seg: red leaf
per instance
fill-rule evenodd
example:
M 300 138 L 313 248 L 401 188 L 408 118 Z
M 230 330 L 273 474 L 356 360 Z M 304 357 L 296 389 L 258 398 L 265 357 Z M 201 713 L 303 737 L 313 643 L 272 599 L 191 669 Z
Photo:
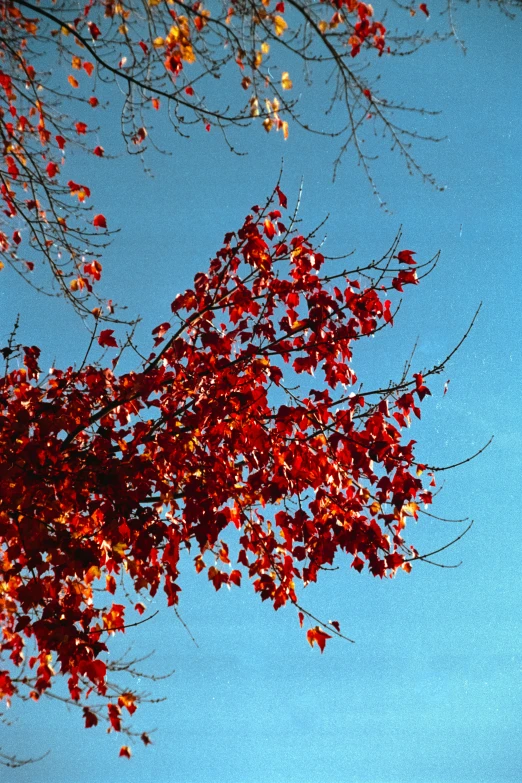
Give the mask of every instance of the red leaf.
M 121 710 L 119 706 L 110 702 L 107 706 L 108 710 L 109 718 L 111 725 L 112 729 L 118 732 L 121 731 Z
M 105 663 L 100 660 L 95 660 L 88 663 L 85 667 L 85 673 L 88 678 L 93 682 L 98 683 L 104 680 L 106 673 L 107 668 Z
M 82 122 L 76 122 L 75 125 L 76 130 L 79 135 L 85 134 L 87 131 L 87 127 L 86 123 Z
M 101 34 L 99 29 L 95 23 L 91 21 L 91 22 L 88 23 L 88 28 L 91 35 L 94 40 L 97 40 L 100 35 Z
M 112 336 L 115 330 L 110 329 L 106 329 L 101 331 L 98 340 L 99 345 L 103 347 L 118 347 L 117 340 Z
M 89 708 L 85 707 L 83 709 L 83 714 L 85 721 L 85 728 L 90 728 L 96 726 L 98 723 L 98 718 Z
M 398 253 L 397 257 L 400 262 L 405 263 L 411 265 L 415 265 L 416 261 L 411 257 L 417 253 L 411 250 L 403 250 Z
M 313 628 L 308 630 L 307 635 L 307 639 L 312 648 L 315 642 L 323 653 L 326 644 L 326 640 L 332 638 L 331 636 L 324 631 L 318 626 L 316 626 Z
M 152 331 L 152 335 L 156 337 L 160 341 L 171 327 L 170 322 L 164 322 L 158 326 Z
M 279 186 L 276 187 L 276 192 L 278 196 L 280 206 L 281 206 L 286 209 L 287 207 L 287 198 L 285 194 L 280 190 Z
M 430 14 L 426 4 L 425 3 L 421 3 L 419 6 L 419 8 L 429 19 Z
M 59 166 L 55 163 L 50 161 L 47 165 L 46 170 L 48 175 L 51 179 L 54 178 L 59 171 Z
M 99 214 L 94 217 L 93 221 L 93 225 L 98 228 L 102 228 L 106 229 L 107 227 L 106 219 L 104 215 L 100 214 Z
M 267 237 L 271 240 L 272 240 L 275 235 L 276 231 L 276 230 L 272 222 L 267 218 L 264 222 L 264 232 Z
M 104 156 L 104 148 L 100 146 L 96 146 L 93 151 L 93 154 L 97 156 L 102 157 Z
M 119 756 L 122 757 L 131 758 L 131 751 L 129 747 L 125 745 L 120 748 Z

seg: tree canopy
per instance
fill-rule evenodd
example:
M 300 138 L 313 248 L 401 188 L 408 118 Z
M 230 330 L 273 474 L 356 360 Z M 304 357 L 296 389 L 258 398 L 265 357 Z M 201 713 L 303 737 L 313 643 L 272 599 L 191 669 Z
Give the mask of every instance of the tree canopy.
M 91 333 L 82 363 L 41 373 L 39 346 L 18 344 L 16 326 L 2 352 L 6 363 L 0 394 L 0 555 L 2 568 L 0 697 L 38 699 L 51 691 L 56 677 L 66 677 L 69 701 L 81 707 L 87 729 L 106 719 L 113 731 L 127 731 L 122 715 L 132 716 L 140 702 L 139 693 L 122 687 L 107 655 L 113 636 L 148 619 L 142 597 L 163 590 L 174 611 L 180 599 L 179 564 L 186 554 L 217 590 L 250 579 L 257 594 L 278 608 L 292 603 L 310 644 L 321 648 L 335 635 L 350 640 L 338 622 L 315 617 L 301 599 L 301 588 L 315 581 L 340 552 L 349 555 L 351 568 L 384 578 L 438 552 L 419 552 L 407 539 L 407 523 L 430 511 L 437 468 L 418 456 L 408 428 L 430 392 L 428 377 L 441 373 L 470 330 L 444 360 L 431 367 L 418 367 L 412 357 L 396 381 L 381 388 L 368 388 L 352 357 L 355 344 L 394 324 L 401 294 L 432 271 L 439 257 L 417 259 L 400 236 L 378 260 L 345 258 L 341 271 L 323 251 L 316 226 L 304 231 L 279 182 L 266 202 L 252 208 L 241 226 L 228 232 L 206 271 L 198 273 L 191 288 L 173 298 L 170 317 L 153 329 L 149 344 L 137 345 L 132 331 L 120 335 L 118 324 L 126 319 L 96 291 L 103 269 L 99 259 L 111 235 L 105 216 L 90 208 L 91 188 L 70 177 L 76 148 L 102 159 L 105 148 L 93 142 L 95 122 L 103 125 L 103 107 L 114 105 L 115 88 L 121 90 L 121 128 L 129 152 L 141 154 L 154 139 L 154 112 L 167 111 L 174 131 L 183 134 L 200 124 L 228 140 L 227 129 L 258 121 L 266 131 L 290 135 L 293 122 L 318 135 L 339 135 L 340 156 L 351 144 L 373 187 L 371 160 L 360 143 L 369 126 L 383 133 L 411 170 L 433 183 L 417 162 L 410 143 L 423 135 L 397 122 L 408 108 L 379 94 L 377 76 L 387 56 L 414 51 L 428 39 L 422 30 L 390 34 L 385 14 L 363 2 L 231 2 L 230 7 L 178 2 L 116 3 L 96 0 L 73 12 L 66 0 L 47 5 L 16 0 L 0 3 L 0 128 L 3 143 L 1 248 L 5 262 L 35 288 L 64 296 L 86 322 Z M 325 101 L 342 105 L 346 123 L 338 130 L 304 118 L 309 108 L 291 96 L 297 79 L 309 90 L 330 69 Z M 398 10 L 415 21 L 427 19 L 431 11 L 425 4 Z M 122 371 L 122 354 L 137 356 L 135 370 Z M 102 706 L 92 706 L 91 693 L 102 697 Z M 363 57 L 377 61 L 365 70 Z

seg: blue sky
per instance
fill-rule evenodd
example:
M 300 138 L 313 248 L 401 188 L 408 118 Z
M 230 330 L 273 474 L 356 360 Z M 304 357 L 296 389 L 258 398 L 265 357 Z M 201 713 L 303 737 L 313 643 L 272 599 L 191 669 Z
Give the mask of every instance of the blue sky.
M 308 229 L 329 213 L 327 247 L 330 254 L 355 249 L 362 260 L 385 251 L 402 224 L 405 247 L 416 249 L 422 259 L 441 249 L 441 260 L 433 275 L 406 296 L 396 326 L 356 357 L 367 379 L 388 379 L 399 373 L 418 336 L 418 369 L 440 361 L 462 336 L 480 302 L 484 303 L 477 325 L 443 377 L 436 379 L 414 436 L 426 463 L 444 465 L 463 459 L 495 435 L 493 445 L 476 460 L 446 474 L 434 511 L 442 516 L 475 518 L 474 528 L 442 559 L 443 563 L 463 562 L 459 569 L 447 570 L 418 563 L 411 574 L 382 582 L 349 569 L 347 561 L 302 595 L 303 605 L 319 616 L 338 620 L 356 645 L 330 641 L 323 655 L 309 648 L 292 609 L 277 612 L 260 602 L 249 587 L 217 593 L 188 567 L 183 575 L 181 613 L 197 641 L 198 648 L 159 597 L 150 606 L 161 611 L 149 624 L 128 631 L 120 649 L 132 644 L 136 655 L 157 651 L 143 668 L 160 673 L 176 669 L 172 677 L 151 687 L 167 701 L 138 709 L 136 727 L 157 727 L 151 748 L 135 747 L 132 761 L 117 758 L 122 738 L 98 728 L 86 731 L 78 714 L 48 700 L 13 707 L 9 729 L 0 724 L 0 746 L 6 751 L 33 755 L 52 750 L 37 766 L 2 771 L 2 780 L 29 783 L 108 783 L 123 775 L 129 783 L 259 783 L 268 779 L 277 783 L 446 783 L 519 781 L 522 777 L 522 651 L 520 646 L 521 336 L 522 65 L 520 19 L 514 22 L 489 7 L 458 5 L 457 21 L 469 53 L 451 43 L 435 45 L 400 61 L 382 60 L 384 94 L 406 96 L 409 103 L 443 110 L 440 116 L 418 120 L 420 130 L 447 137 L 438 144 L 418 147 L 418 156 L 444 187 L 442 193 L 407 175 L 400 161 L 384 148 L 374 171 L 390 211 L 381 209 L 353 158 L 348 156 L 332 184 L 335 143 L 292 129 L 288 142 L 254 127 L 237 137 L 248 156 L 232 156 L 216 133 L 196 129 L 190 141 L 161 135 L 173 156 L 149 158 L 155 178 L 145 177 L 137 160 L 78 162 L 108 223 L 123 228 L 104 257 L 105 289 L 142 317 L 141 339 L 168 316 L 170 302 L 206 264 L 227 231 L 236 228 L 250 208 L 273 189 L 284 156 L 283 189 L 294 202 L 303 179 L 301 218 Z M 88 338 L 83 326 L 58 303 L 38 299 L 7 275 L 1 298 L 4 337 L 21 310 L 23 342 L 41 344 L 50 363 L 64 364 L 81 358 Z M 424 518 L 411 533 L 419 548 L 434 549 L 460 532 L 460 526 Z M 108 153 L 120 151 L 116 121 L 100 138 Z

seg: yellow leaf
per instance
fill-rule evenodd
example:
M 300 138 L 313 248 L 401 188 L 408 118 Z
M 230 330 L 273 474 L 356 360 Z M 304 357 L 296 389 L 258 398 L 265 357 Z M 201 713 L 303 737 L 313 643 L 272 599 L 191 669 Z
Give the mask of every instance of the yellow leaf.
M 321 20 L 318 24 L 318 28 L 323 35 L 324 35 L 328 28 L 328 24 L 325 20 Z
M 281 85 L 283 90 L 288 90 L 292 89 L 293 85 L 288 72 L 283 72 L 282 74 L 281 81 Z
M 156 48 L 160 48 L 165 45 L 163 44 L 165 43 L 164 38 L 160 37 L 156 37 L 153 41 L 153 46 Z
M 288 122 L 284 121 L 283 121 L 282 125 L 283 135 L 285 140 L 288 139 L 289 132 L 288 127 Z
M 274 22 L 275 32 L 277 36 L 281 36 L 287 28 L 288 26 L 286 22 L 282 16 L 276 15 L 273 20 Z
M 263 42 L 261 46 L 261 52 L 264 54 L 268 54 L 270 50 L 270 46 L 267 42 Z

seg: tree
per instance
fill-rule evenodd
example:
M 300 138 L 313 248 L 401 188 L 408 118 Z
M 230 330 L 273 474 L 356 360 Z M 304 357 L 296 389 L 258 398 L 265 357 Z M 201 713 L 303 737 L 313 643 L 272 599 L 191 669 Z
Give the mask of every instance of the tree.
M 394 322 L 393 295 L 431 271 L 438 257 L 418 264 L 398 240 L 381 259 L 336 271 L 314 245 L 315 234 L 301 235 L 279 184 L 267 204 L 255 208 L 238 231 L 228 234 L 206 273 L 197 275 L 192 288 L 172 301 L 173 324 L 166 320 L 153 331 L 154 344 L 137 371 L 117 372 L 122 350 L 138 350 L 130 336 L 124 344 L 95 305 L 91 340 L 82 366 L 40 375 L 38 346 L 17 346 L 15 331 L 5 351 L 6 371 L 2 384 L 0 537 L 5 588 L 1 600 L 4 663 L 0 684 L 4 698 L 27 694 L 36 700 L 51 689 L 56 665 L 68 681 L 70 699 L 82 706 L 87 728 L 103 716 L 86 701 L 92 689 L 106 699 L 102 711 L 114 730 L 122 729 L 122 711 L 135 712 L 138 695 L 109 684 L 104 656 L 111 636 L 138 622 L 144 606 L 138 598 L 133 611 L 121 602 L 115 576 L 123 577 L 130 589 L 154 594 L 161 586 L 175 608 L 180 551 L 190 550 L 197 571 L 205 571 L 217 590 L 249 576 L 262 599 L 272 601 L 276 609 L 289 602 L 296 606 L 301 624 L 308 617 L 307 640 L 323 649 L 328 638 L 342 635 L 338 622 L 322 623 L 301 605 L 296 584 L 313 582 L 339 551 L 353 555 L 352 567 L 383 578 L 423 557 L 405 540 L 406 521 L 432 502 L 433 469 L 418 460 L 406 432 L 411 414 L 420 418 L 420 402 L 430 393 L 424 379 L 444 369 L 445 361 L 426 371 L 408 366 L 396 384 L 362 393 L 352 363 L 353 344 Z M 20 2 L 3 4 L 6 67 L 1 74 L 7 110 L 2 117 L 6 164 L 2 191 L 9 219 L 21 222 L 47 260 L 62 291 L 84 315 L 101 269 L 97 259 L 79 260 L 85 245 L 92 248 L 98 234 L 80 225 L 89 188 L 72 181 L 58 185 L 61 162 L 52 159 L 51 149 L 67 144 L 58 112 L 63 95 L 53 87 L 57 112 L 50 121 L 37 95 L 40 85 L 25 54 L 28 41 L 56 42 L 89 77 L 90 61 L 73 53 L 79 42 L 104 69 L 107 55 L 93 44 L 105 39 L 96 3 L 73 26 L 58 13 Z M 223 28 L 200 6 L 186 10 L 193 26 L 175 15 L 171 42 L 140 38 L 147 68 L 168 50 L 169 71 L 182 85 L 172 98 L 181 106 L 196 88 L 181 78 L 197 47 L 185 30 L 205 36 Z M 349 56 L 357 56 L 363 44 L 382 53 L 385 45 L 366 5 L 348 8 L 357 20 Z M 145 124 L 136 125 L 145 98 L 139 82 L 124 109 L 124 133 L 137 148 L 146 140 Z M 242 114 L 214 113 L 197 103 L 191 111 L 211 125 L 240 122 L 252 113 L 252 101 Z M 253 23 L 275 42 L 284 36 L 282 9 Z M 18 269 L 23 227 L 4 239 L 6 258 Z M 271 107 L 259 112 L 266 129 L 286 129 L 271 98 Z M 36 92 L 25 122 L 17 110 L 24 81 Z M 347 23 L 340 9 L 328 28 L 317 27 L 322 41 L 336 40 L 338 26 Z M 75 225 L 59 212 L 70 194 L 79 199 Z M 118 19 L 119 33 L 133 52 L 132 24 Z M 301 374 L 319 375 L 299 393 L 293 387 Z M 345 91 L 346 106 L 361 108 L 362 96 Z M 209 46 L 204 72 L 211 75 L 217 55 Z M 40 37 L 41 18 L 61 26 Z M 121 6 L 103 5 L 111 26 Z M 108 358 L 91 359 L 95 346 L 108 349 Z M 93 229 L 106 229 L 104 215 L 94 216 Z M 69 253 L 63 270 L 57 263 L 57 253 Z M 158 9 L 174 10 L 151 2 L 148 21 Z M 250 88 L 262 66 L 253 62 Z M 82 138 L 87 130 L 79 120 L 74 132 Z M 25 665 L 23 650 L 34 645 L 33 654 Z M 163 88 L 155 82 L 142 88 L 157 93 Z M 363 96 L 378 107 L 375 92 Z M 287 71 L 280 89 L 291 81 Z M 72 91 L 78 80 L 69 73 Z
M 388 9 L 401 30 L 393 33 L 378 20 L 371 5 L 353 0 L 271 2 L 252 0 L 206 8 L 202 2 L 193 3 L 139 0 L 122 4 L 107 0 L 92 0 L 80 12 L 63 0 L 46 5 L 28 0 L 4 0 L 0 4 L 1 37 L 0 85 L 3 164 L 0 189 L 5 228 L 0 234 L 1 248 L 5 262 L 35 287 L 62 293 L 84 318 L 94 308 L 99 318 L 102 313 L 94 288 L 102 273 L 101 254 L 110 234 L 104 215 L 91 213 L 89 185 L 78 182 L 66 158 L 77 149 L 98 157 L 106 155 L 102 145 L 93 140 L 105 106 L 121 106 L 121 130 L 128 153 L 143 154 L 149 142 L 154 145 L 153 116 L 163 107 L 176 133 L 185 134 L 196 124 L 222 133 L 229 146 L 228 131 L 257 120 L 268 133 L 280 131 L 286 138 L 293 123 L 317 135 L 338 137 L 341 145 L 335 168 L 350 146 L 377 193 L 371 170 L 374 154 L 363 147 L 367 136 L 381 134 L 404 160 L 407 168 L 435 186 L 435 178 L 423 170 L 412 151 L 412 142 L 425 138 L 407 118 L 428 113 L 379 93 L 378 70 L 388 55 L 411 54 L 426 43 L 455 34 L 449 3 L 446 27 L 427 35 L 422 28 L 430 14 L 426 4 Z M 314 112 L 294 96 L 293 77 L 305 94 L 325 82 L 314 102 Z M 342 108 L 342 123 L 324 124 L 334 106 Z M 35 258 L 46 261 L 51 281 L 35 267 Z M 218 79 L 226 83 L 223 91 L 217 88 Z M 322 101 L 318 124 L 316 103 Z
M 415 283 L 432 269 L 438 257 L 417 265 L 410 250 L 398 250 L 400 240 L 377 262 L 329 274 L 324 256 L 282 216 L 287 197 L 277 187 L 278 208 L 271 201 L 252 212 L 238 231 L 228 234 L 206 273 L 197 274 L 193 287 L 172 302 L 173 323 L 166 321 L 153 330 L 154 349 L 136 372 L 116 373 L 121 351 L 112 329 L 101 329 L 96 342 L 115 356 L 111 363 L 84 361 L 80 369 L 53 370 L 42 379 L 37 346 L 20 348 L 23 366 L 6 373 L 2 383 L 0 528 L 5 585 L 0 606 L 4 637 L 2 649 L 16 672 L 1 672 L 2 695 L 7 699 L 27 689 L 36 700 L 52 686 L 55 664 L 67 679 L 71 700 L 82 704 L 87 728 L 96 724 L 100 715 L 86 701 L 92 689 L 104 696 L 112 728 L 121 730 L 121 710 L 135 711 L 137 695 L 107 684 L 104 657 L 110 636 L 137 622 L 145 608 L 138 595 L 164 589 L 170 606 L 178 605 L 180 552 L 189 549 L 197 571 L 206 571 L 216 590 L 249 577 L 260 596 L 278 608 L 291 601 L 298 609 L 300 622 L 309 619 L 308 641 L 323 649 L 328 638 L 342 635 L 338 622 L 321 623 L 300 605 L 296 584 L 315 582 L 323 566 L 332 564 L 338 551 L 353 555 L 351 566 L 383 578 L 423 557 L 404 539 L 407 520 L 432 503 L 433 470 L 419 461 L 407 433 L 411 414 L 420 418 L 420 403 L 429 393 L 423 375 L 406 369 L 398 384 L 357 394 L 358 378 L 352 364 L 352 345 L 394 322 L 390 293 Z M 118 578 L 139 597 L 133 608 L 113 599 Z M 305 395 L 296 393 L 293 379 L 319 373 Z M 22 653 L 29 643 L 36 648 L 26 667 Z M 441 372 L 445 362 L 425 374 Z

